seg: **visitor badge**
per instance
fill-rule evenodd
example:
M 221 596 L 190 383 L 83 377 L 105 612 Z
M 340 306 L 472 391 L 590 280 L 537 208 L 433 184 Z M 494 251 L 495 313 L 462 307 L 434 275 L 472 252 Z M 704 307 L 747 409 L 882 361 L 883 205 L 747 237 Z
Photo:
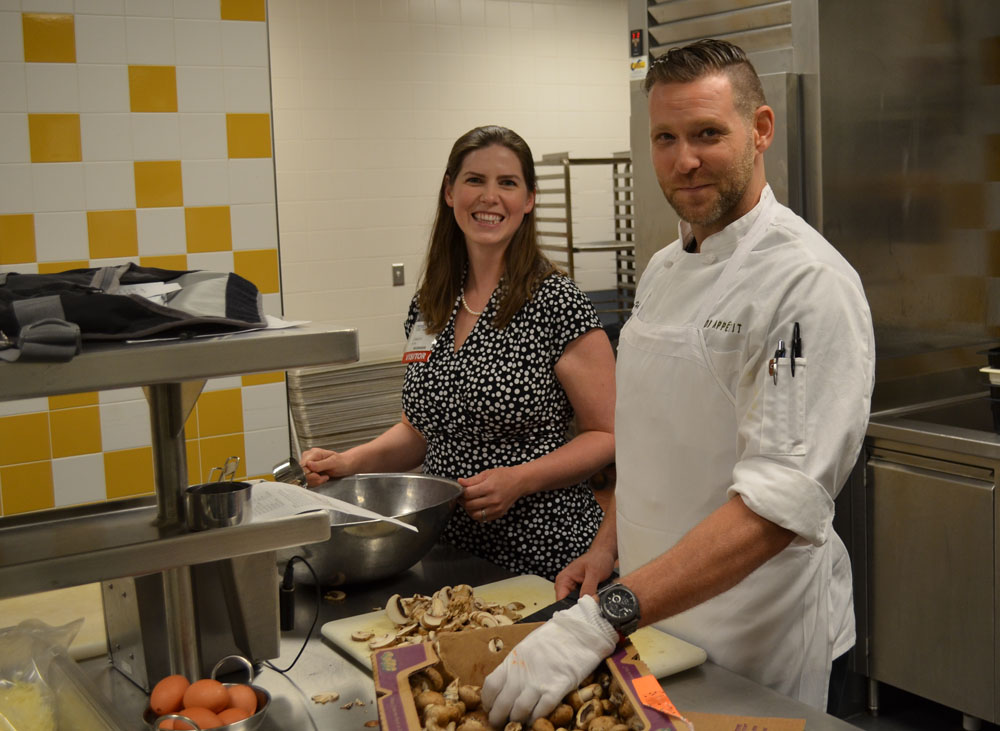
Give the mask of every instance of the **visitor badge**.
M 402 359 L 402 362 L 406 364 L 428 361 L 437 338 L 436 335 L 432 335 L 427 332 L 425 324 L 422 320 L 418 320 L 412 327 L 409 337 L 407 341 Z

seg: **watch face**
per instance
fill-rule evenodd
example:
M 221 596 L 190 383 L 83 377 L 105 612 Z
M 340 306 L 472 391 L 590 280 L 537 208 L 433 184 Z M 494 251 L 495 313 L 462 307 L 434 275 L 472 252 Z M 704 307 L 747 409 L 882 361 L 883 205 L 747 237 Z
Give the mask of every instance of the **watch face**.
M 615 586 L 610 588 L 607 592 L 602 594 L 601 601 L 601 609 L 606 618 L 613 623 L 630 620 L 635 614 L 637 609 L 637 603 L 635 597 L 627 588 Z

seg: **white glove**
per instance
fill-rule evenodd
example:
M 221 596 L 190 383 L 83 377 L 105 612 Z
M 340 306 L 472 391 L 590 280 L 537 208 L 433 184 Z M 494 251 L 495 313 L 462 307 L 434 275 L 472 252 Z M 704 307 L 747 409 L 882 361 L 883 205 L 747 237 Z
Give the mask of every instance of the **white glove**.
M 489 725 L 501 729 L 508 720 L 526 722 L 549 714 L 602 660 L 613 652 L 618 638 L 616 630 L 602 616 L 595 600 L 586 594 L 577 604 L 567 610 L 556 612 L 550 620 L 529 634 L 513 648 L 501 664 L 485 679 L 482 691 L 482 702 L 489 711 Z

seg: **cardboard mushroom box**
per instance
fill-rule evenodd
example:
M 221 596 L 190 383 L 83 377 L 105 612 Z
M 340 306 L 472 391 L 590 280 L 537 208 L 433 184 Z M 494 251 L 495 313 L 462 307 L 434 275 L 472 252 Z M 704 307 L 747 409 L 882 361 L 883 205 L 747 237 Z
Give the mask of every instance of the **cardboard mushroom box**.
M 487 731 L 485 713 L 479 704 L 479 691 L 485 678 L 520 640 L 541 624 L 506 625 L 437 633 L 436 640 L 379 649 L 372 654 L 372 667 L 382 731 Z M 565 698 L 563 704 L 546 719 L 550 725 L 542 723 L 534 727 L 534 731 L 564 728 L 591 731 L 673 731 L 677 728 L 669 717 L 640 703 L 634 685 L 635 680 L 650 673 L 632 646 L 619 649 L 600 666 L 591 680 Z M 509 724 L 508 731 L 528 731 L 533 727 Z

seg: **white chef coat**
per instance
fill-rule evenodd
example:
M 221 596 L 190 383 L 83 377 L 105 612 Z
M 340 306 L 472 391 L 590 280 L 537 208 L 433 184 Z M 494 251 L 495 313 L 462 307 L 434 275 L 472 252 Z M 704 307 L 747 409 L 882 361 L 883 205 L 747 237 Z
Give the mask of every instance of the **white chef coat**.
M 874 375 L 874 342 L 870 312 L 859 277 L 841 255 L 801 218 L 775 200 L 768 185 L 753 211 L 702 242 L 700 253 L 685 252 L 681 243 L 691 239 L 690 227 L 681 223 L 680 238 L 653 256 L 639 284 L 632 315 L 622 331 L 618 349 L 616 422 L 617 520 L 620 567 L 625 575 L 671 548 L 687 531 L 736 494 L 752 511 L 797 534 L 792 544 L 731 590 L 656 625 L 706 650 L 711 661 L 824 710 L 831 661 L 855 644 L 851 570 L 844 544 L 832 529 L 835 498 L 855 464 L 867 426 Z M 767 368 L 781 339 L 790 354 L 794 322 L 799 322 L 803 348 L 792 377 L 789 357 L 779 359 L 776 385 Z

